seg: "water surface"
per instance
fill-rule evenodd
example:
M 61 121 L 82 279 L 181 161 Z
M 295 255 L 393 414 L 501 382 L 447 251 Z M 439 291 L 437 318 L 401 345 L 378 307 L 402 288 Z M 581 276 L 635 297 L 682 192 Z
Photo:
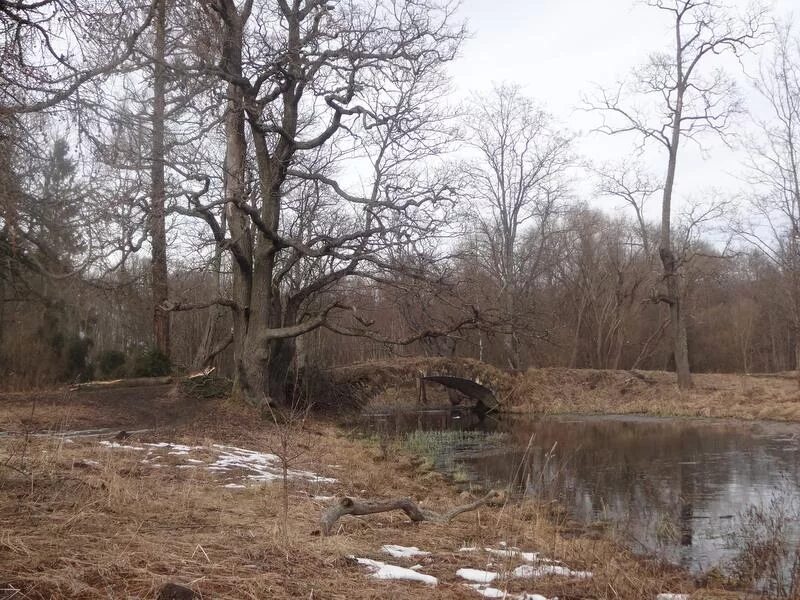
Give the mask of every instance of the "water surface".
M 635 550 L 655 555 L 698 572 L 732 561 L 741 550 L 741 539 L 735 535 L 753 524 L 746 512 L 754 506 L 759 514 L 780 512 L 790 541 L 798 542 L 797 512 L 800 484 L 800 426 L 793 424 L 695 419 L 669 419 L 638 417 L 572 417 L 479 419 L 469 412 L 431 411 L 414 413 L 387 413 L 366 418 L 370 430 L 427 444 L 439 468 L 488 487 L 512 485 L 515 491 L 561 502 L 575 518 L 585 523 L 604 522 Z M 426 435 L 419 431 L 454 431 L 463 433 Z

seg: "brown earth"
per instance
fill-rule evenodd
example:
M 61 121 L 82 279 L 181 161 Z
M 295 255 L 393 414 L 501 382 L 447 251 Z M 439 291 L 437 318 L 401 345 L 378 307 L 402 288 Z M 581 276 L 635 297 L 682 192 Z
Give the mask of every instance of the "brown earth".
M 20 431 L 55 427 L 62 430 L 108 427 L 151 430 L 120 442 L 135 449 L 104 447 L 96 437 L 33 437 L 21 435 L 0 437 L 0 598 L 154 598 L 165 583 L 185 584 L 207 598 L 325 598 L 353 600 L 380 598 L 481 598 L 454 574 L 459 567 L 489 568 L 502 574 L 493 586 L 516 594 L 524 591 L 562 598 L 654 598 L 658 592 L 693 592 L 692 598 L 738 597 L 732 593 L 706 588 L 678 570 L 637 558 L 598 535 L 590 535 L 565 518 L 562 511 L 528 502 L 483 508 L 462 515 L 449 524 L 412 523 L 402 513 L 342 518 L 333 537 L 312 535 L 330 496 L 347 494 L 371 499 L 409 495 L 426 507 L 442 511 L 467 501 L 441 475 L 420 469 L 420 463 L 394 447 L 381 448 L 348 432 L 346 426 L 316 419 L 279 427 L 255 412 L 225 400 L 192 400 L 167 387 L 96 392 L 5 395 L 0 400 L 1 429 Z M 285 492 L 280 481 L 237 488 L 222 487 L 227 475 L 187 466 L 185 457 L 162 448 L 152 450 L 161 467 L 142 460 L 145 442 L 177 442 L 201 447 L 194 460 L 208 460 L 216 443 L 281 454 L 295 467 L 337 479 L 335 484 L 291 479 Z M 500 541 L 563 562 L 572 569 L 592 571 L 592 578 L 549 576 L 526 581 L 505 576 L 521 560 L 490 555 L 480 548 L 499 548 Z M 409 567 L 420 562 L 422 572 L 440 578 L 438 587 L 400 581 L 379 581 L 348 558 L 351 554 Z M 416 559 L 393 559 L 380 551 L 383 544 L 418 546 L 432 555 Z M 479 548 L 474 552 L 459 552 L 465 545 Z

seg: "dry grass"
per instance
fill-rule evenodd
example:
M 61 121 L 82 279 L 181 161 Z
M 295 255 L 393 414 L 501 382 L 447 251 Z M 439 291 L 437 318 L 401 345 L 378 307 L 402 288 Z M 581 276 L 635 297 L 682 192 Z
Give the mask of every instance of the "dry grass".
M 687 392 L 679 392 L 672 373 L 644 371 L 630 372 L 550 368 L 546 369 L 531 369 L 518 379 L 510 409 L 516 412 L 628 414 L 635 413 L 666 416 L 721 417 L 794 421 L 800 419 L 800 389 L 796 378 L 789 374 L 748 376 L 732 374 L 694 374 L 695 389 Z
M 333 484 L 292 481 L 287 522 L 283 523 L 281 487 L 278 483 L 226 490 L 215 475 L 199 469 L 179 469 L 165 453 L 161 469 L 141 463 L 142 452 L 103 448 L 96 439 L 78 438 L 67 444 L 60 438 L 0 439 L 0 506 L 3 522 L 0 545 L 0 588 L 21 590 L 14 598 L 153 598 L 165 581 L 186 584 L 206 598 L 326 598 L 354 600 L 373 598 L 480 598 L 454 575 L 460 567 L 486 568 L 491 558 L 487 553 L 459 553 L 461 546 L 496 547 L 500 541 L 565 562 L 572 569 L 591 570 L 596 576 L 585 580 L 553 577 L 530 581 L 503 578 L 496 587 L 566 598 L 654 598 L 657 592 L 691 591 L 695 584 L 681 571 L 637 559 L 608 541 L 587 535 L 557 512 L 529 503 L 483 508 L 446 525 L 410 522 L 402 513 L 342 519 L 336 535 L 326 538 L 312 535 L 324 505 L 312 496 L 344 494 L 376 499 L 408 494 L 431 509 L 444 510 L 465 502 L 440 475 L 418 473 L 412 460 L 392 447 L 388 461 L 374 444 L 356 440 L 331 423 L 313 422 L 298 430 L 296 446 L 304 451 L 294 465 L 339 479 Z M 226 401 L 209 401 L 198 410 L 198 416 L 142 435 L 136 441 L 176 441 L 192 445 L 227 443 L 268 452 L 279 443 L 270 427 L 252 412 Z M 409 566 L 414 560 L 390 559 L 379 548 L 386 543 L 416 546 L 433 553 L 422 561 L 423 571 L 441 579 L 436 589 L 414 583 L 377 581 L 345 558 L 352 554 Z M 167 394 L 140 401 L 154 413 L 176 401 Z M 494 558 L 490 568 L 503 572 L 517 566 L 519 561 Z M 63 400 L 80 414 L 80 396 Z M 726 597 L 703 589 L 696 597 Z M 115 410 L 109 397 L 108 412 Z
M 502 410 L 513 412 L 536 413 L 645 414 L 663 416 L 719 417 L 792 421 L 800 421 L 800 387 L 795 373 L 749 375 L 727 374 L 693 374 L 695 388 L 687 393 L 678 390 L 673 373 L 654 371 L 622 371 L 556 368 L 530 369 L 524 373 L 512 374 L 476 361 L 422 358 L 373 362 L 336 369 L 333 375 L 340 387 L 349 387 L 361 405 L 374 408 L 417 408 L 417 392 L 414 385 L 421 372 L 442 371 L 458 372 L 460 376 L 479 378 L 495 390 Z M 447 398 L 440 386 L 431 383 L 428 387 L 428 404 L 433 405 L 449 405 Z

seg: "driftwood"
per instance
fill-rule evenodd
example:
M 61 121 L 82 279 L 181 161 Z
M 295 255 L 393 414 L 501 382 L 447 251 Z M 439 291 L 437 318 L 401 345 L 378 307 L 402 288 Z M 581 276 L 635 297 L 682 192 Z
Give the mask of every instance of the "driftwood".
M 474 510 L 491 502 L 502 502 L 505 496 L 502 492 L 492 490 L 483 497 L 469 504 L 456 507 L 445 513 L 438 513 L 421 507 L 411 498 L 398 498 L 374 501 L 363 500 L 347 497 L 340 498 L 330 507 L 324 511 L 320 519 L 320 528 L 322 535 L 330 535 L 334 524 L 343 516 L 348 515 L 358 516 L 398 510 L 402 510 L 412 521 L 417 522 L 425 521 L 439 523 L 447 523 L 460 514 Z

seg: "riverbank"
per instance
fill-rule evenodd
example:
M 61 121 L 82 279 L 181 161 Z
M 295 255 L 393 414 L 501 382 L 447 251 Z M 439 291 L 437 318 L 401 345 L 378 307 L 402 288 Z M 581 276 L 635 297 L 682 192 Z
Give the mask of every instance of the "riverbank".
M 692 598 L 731 598 L 731 593 L 702 587 L 684 572 L 641 559 L 568 520 L 560 509 L 530 502 L 482 507 L 446 523 L 413 523 L 401 512 L 341 518 L 332 537 L 315 536 L 321 514 L 338 495 L 382 499 L 407 495 L 427 508 L 441 512 L 466 503 L 482 491 L 461 494 L 440 475 L 390 444 L 356 438 L 354 433 L 329 421 L 311 420 L 281 427 L 245 408 L 220 399 L 191 402 L 169 390 L 148 390 L 139 397 L 138 411 L 149 431 L 133 434 L 78 436 L 66 432 L 91 425 L 111 426 L 128 417 L 119 411 L 130 399 L 115 404 L 114 396 L 65 395 L 57 406 L 59 437 L 10 436 L 0 439 L 0 510 L 4 516 L 4 530 L 0 539 L 0 591 L 29 598 L 155 598 L 165 583 L 181 584 L 209 598 L 419 598 L 475 598 L 508 591 L 510 599 L 526 593 L 548 598 L 655 598 L 660 593 L 693 592 Z M 414 568 L 413 572 L 436 579 L 436 586 L 424 582 L 375 579 L 372 567 L 349 557 Z M 54 419 L 44 397 L 23 412 L 21 396 L 8 413 L 26 417 L 8 429 L 33 428 Z M 383 550 L 384 545 L 415 547 L 428 554 L 397 559 Z M 480 586 L 473 578 L 491 577 L 477 570 L 497 574 L 491 584 Z M 283 488 L 281 456 L 293 476 Z M 11 426 L 14 419 L 7 414 L 2 421 Z M 380 573 L 410 573 L 383 568 Z M 80 415 L 74 428 L 69 414 Z
M 794 373 L 754 375 L 722 374 L 693 374 L 694 389 L 682 392 L 676 386 L 674 373 L 651 371 L 615 371 L 580 369 L 547 368 L 529 370 L 519 376 L 514 392 L 504 406 L 508 411 L 541 414 L 575 413 L 580 414 L 642 414 L 660 416 L 708 417 L 789 421 L 800 421 L 800 388 Z

